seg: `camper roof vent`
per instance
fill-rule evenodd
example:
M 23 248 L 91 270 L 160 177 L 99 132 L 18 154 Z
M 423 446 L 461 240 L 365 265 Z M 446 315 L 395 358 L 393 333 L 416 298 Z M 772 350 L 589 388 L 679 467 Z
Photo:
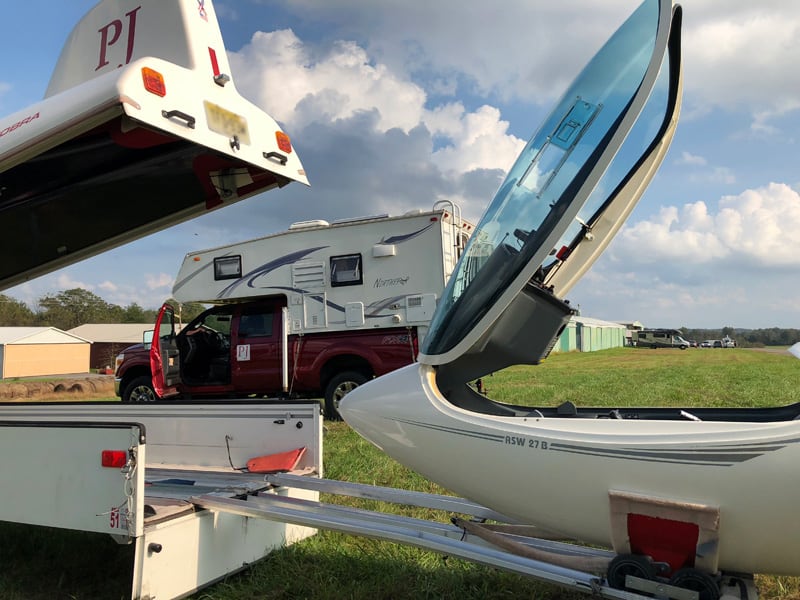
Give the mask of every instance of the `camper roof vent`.
M 423 211 L 421 209 L 417 208 L 418 209 L 413 209 L 405 212 L 403 216 L 414 216 L 422 214 Z
M 328 221 L 317 219 L 319 220 L 310 220 L 295 222 L 290 225 L 289 230 L 307 229 L 317 227 L 326 227 L 330 225 Z
M 363 216 L 359 217 L 338 219 L 332 222 L 336 225 L 343 224 L 356 223 L 366 221 L 381 219 L 385 219 L 389 217 L 388 213 L 383 213 L 383 214 Z

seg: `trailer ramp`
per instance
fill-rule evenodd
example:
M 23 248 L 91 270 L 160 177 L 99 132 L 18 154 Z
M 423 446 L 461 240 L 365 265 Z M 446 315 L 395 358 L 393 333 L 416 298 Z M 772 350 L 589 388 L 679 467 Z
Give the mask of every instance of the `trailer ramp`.
M 300 477 L 289 474 L 277 474 L 264 477 L 275 489 L 298 488 L 342 496 L 361 498 L 447 511 L 471 517 L 469 521 L 454 517 L 452 524 L 426 520 L 310 500 L 280 496 L 267 491 L 245 499 L 204 494 L 190 498 L 198 508 L 334 531 L 404 544 L 504 570 L 569 589 L 599 597 L 623 600 L 642 600 L 653 596 L 678 600 L 704 600 L 700 592 L 628 575 L 625 590 L 611 587 L 603 574 L 616 554 L 611 551 L 553 539 L 551 534 L 538 528 L 516 524 L 490 509 L 461 498 L 310 477 Z M 755 600 L 757 596 L 752 578 L 740 577 L 724 587 L 723 600 Z M 487 519 L 509 525 L 485 525 Z

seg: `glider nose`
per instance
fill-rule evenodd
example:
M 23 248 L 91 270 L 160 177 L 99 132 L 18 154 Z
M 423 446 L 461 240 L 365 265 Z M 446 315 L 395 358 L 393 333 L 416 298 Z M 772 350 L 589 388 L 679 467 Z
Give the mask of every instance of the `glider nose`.
M 398 424 L 414 416 L 416 403 L 412 399 L 424 396 L 420 381 L 420 365 L 416 363 L 389 373 L 356 388 L 343 397 L 339 406 L 339 412 L 346 423 L 363 437 L 378 447 L 383 449 L 388 437 L 395 437 Z

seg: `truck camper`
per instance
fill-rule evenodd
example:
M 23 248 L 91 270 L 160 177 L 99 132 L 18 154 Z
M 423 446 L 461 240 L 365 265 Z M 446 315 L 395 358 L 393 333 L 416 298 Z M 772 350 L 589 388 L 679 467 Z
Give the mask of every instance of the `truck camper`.
M 473 227 L 461 217 L 459 208 L 449 201 L 437 202 L 430 211 L 415 210 L 399 216 L 382 215 L 326 222 L 320 220 L 297 222 L 281 233 L 185 255 L 173 289 L 174 299 L 215 305 L 177 333 L 173 306 L 163 307 L 150 351 L 143 346 L 126 348 L 117 360 L 116 391 L 125 402 L 180 396 L 207 397 L 256 395 L 270 397 L 324 397 L 326 416 L 338 419 L 337 405 L 342 396 L 359 384 L 413 362 L 437 303 Z
M 212 2 L 144 0 L 134 3 L 106 0 L 98 3 L 75 27 L 65 43 L 43 101 L 0 119 L 0 216 L 5 230 L 0 246 L 0 290 L 12 286 L 187 219 L 293 181 L 309 183 L 289 137 L 270 116 L 243 98 L 236 89 Z

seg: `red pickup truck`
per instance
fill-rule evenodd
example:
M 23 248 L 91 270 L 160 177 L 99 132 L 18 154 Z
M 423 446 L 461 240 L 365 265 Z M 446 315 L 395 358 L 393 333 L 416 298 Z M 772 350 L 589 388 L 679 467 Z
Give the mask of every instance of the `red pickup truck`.
M 324 397 L 325 416 L 331 419 L 338 419 L 338 403 L 347 392 L 370 379 L 414 362 L 418 349 L 417 327 L 403 327 L 284 335 L 283 303 L 278 298 L 265 301 L 218 305 L 204 312 L 177 333 L 169 306 L 158 319 L 153 344 L 138 344 L 125 349 L 118 357 L 115 372 L 116 389 L 123 402 L 153 401 L 174 396 L 186 398 L 214 398 L 250 396 L 304 398 Z

